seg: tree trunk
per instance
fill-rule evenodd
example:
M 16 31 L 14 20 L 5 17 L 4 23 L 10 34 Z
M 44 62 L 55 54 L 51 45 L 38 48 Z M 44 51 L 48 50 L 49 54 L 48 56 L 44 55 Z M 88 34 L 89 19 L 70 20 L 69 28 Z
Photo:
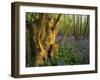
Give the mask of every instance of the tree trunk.
M 37 21 L 38 25 L 35 24 L 35 22 L 32 28 L 32 33 L 33 31 L 32 37 L 33 35 L 32 40 L 34 44 L 33 52 L 35 52 L 32 54 L 35 54 L 35 57 L 33 66 L 38 66 L 42 64 L 43 64 L 44 61 L 48 61 L 49 59 L 54 57 L 58 54 L 59 46 L 56 42 L 55 40 L 58 32 L 58 26 L 57 26 L 61 16 L 61 14 L 56 17 L 48 15 L 49 14 L 40 13 L 38 17 L 39 17 Z

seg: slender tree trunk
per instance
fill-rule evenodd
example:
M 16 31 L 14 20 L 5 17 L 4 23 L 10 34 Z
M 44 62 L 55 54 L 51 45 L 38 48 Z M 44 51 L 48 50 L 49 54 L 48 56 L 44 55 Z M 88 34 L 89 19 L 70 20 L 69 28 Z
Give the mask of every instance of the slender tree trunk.
M 85 22 L 86 20 L 85 26 L 84 35 L 83 39 L 87 38 L 86 37 L 89 33 L 89 16 L 86 16 Z

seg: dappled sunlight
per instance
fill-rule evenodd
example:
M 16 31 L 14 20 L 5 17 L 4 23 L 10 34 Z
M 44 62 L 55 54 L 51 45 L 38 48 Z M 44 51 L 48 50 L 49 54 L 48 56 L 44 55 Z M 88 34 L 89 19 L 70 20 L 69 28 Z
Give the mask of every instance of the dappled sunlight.
M 89 64 L 89 15 L 85 15 L 71 14 L 62 14 L 44 13 L 35 13 L 27 12 L 26 15 L 26 67 L 37 66 L 49 66 L 66 65 L 74 65 Z

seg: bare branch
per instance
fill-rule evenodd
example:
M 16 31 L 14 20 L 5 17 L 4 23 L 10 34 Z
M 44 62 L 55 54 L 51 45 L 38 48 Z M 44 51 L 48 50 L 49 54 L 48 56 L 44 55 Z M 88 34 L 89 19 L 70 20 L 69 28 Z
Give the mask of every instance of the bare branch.
M 53 26 L 53 30 L 55 30 L 56 26 L 59 21 L 61 17 L 61 14 L 59 14 Z
M 58 44 L 62 43 L 64 39 L 66 39 L 67 34 L 72 26 L 74 21 L 72 21 L 68 29 L 66 29 L 65 33 L 63 38 L 57 42 Z

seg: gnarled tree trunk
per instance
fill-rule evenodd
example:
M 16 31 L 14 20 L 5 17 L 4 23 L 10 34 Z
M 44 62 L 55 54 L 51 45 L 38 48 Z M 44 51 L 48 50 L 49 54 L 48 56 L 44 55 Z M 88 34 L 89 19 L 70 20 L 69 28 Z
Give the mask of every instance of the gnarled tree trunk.
M 35 21 L 37 22 L 35 23 L 33 23 L 35 24 L 31 26 L 33 26 L 31 30 L 32 30 L 32 41 L 34 44 L 33 52 L 34 52 L 36 57 L 35 57 L 33 66 L 37 66 L 41 65 L 44 61 L 50 60 L 48 59 L 55 57 L 58 53 L 59 46 L 56 42 L 55 40 L 58 32 L 58 26 L 57 26 L 61 16 L 61 14 L 57 15 L 56 17 L 48 14 L 42 13 L 40 13 L 36 19 L 34 15 L 33 14 L 34 20 Z M 36 23 L 37 23 L 39 24 L 37 25 Z

